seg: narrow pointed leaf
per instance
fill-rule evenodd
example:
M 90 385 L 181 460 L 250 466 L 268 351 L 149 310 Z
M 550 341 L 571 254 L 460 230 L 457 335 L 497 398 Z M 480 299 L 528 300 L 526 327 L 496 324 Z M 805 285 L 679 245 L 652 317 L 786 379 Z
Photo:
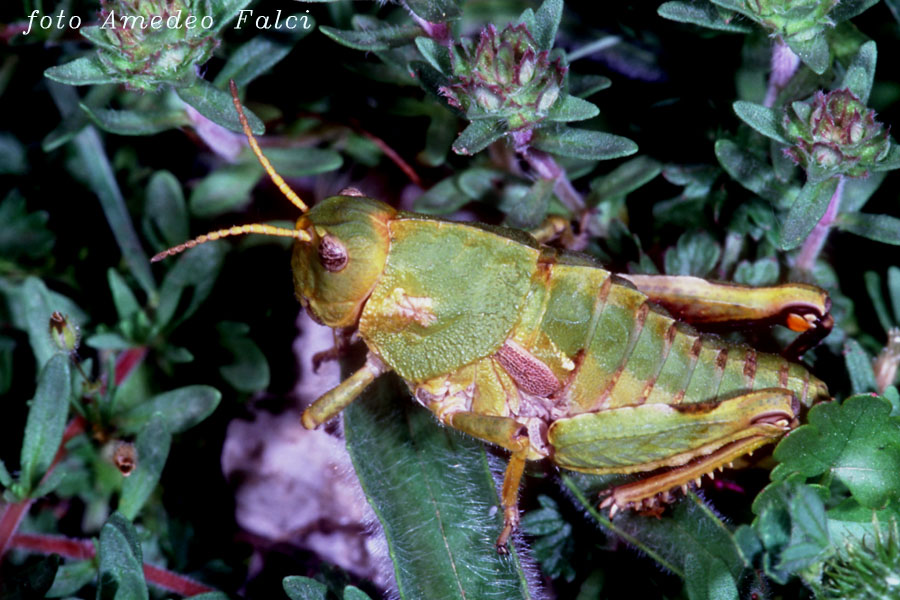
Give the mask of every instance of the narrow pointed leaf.
M 804 40 L 799 40 L 795 37 L 789 37 L 787 40 L 788 45 L 799 57 L 803 63 L 810 67 L 816 74 L 821 75 L 827 70 L 831 62 L 831 55 L 826 36 L 821 34 Z
M 869 41 L 861 46 L 860 50 L 853 59 L 845 75 L 842 83 L 843 87 L 849 88 L 861 101 L 863 104 L 867 104 L 873 83 L 877 58 L 877 51 L 875 41 Z
M 221 90 L 203 79 L 197 78 L 191 86 L 177 88 L 176 92 L 183 101 L 192 106 L 202 115 L 213 122 L 235 132 L 242 132 L 240 121 L 230 93 Z M 244 110 L 252 132 L 256 135 L 261 135 L 265 132 L 265 128 L 261 120 L 244 106 Z
M 140 543 L 133 525 L 121 513 L 115 512 L 101 529 L 98 550 L 99 573 L 98 578 L 97 600 L 147 600 L 149 596 L 143 572 L 143 561 Z
M 49 360 L 40 373 L 36 392 L 29 410 L 21 453 L 21 469 L 20 482 L 29 492 L 35 487 L 49 468 L 61 443 L 67 417 L 71 392 L 70 358 L 63 354 L 56 354 Z
M 748 33 L 752 31 L 752 27 L 742 22 L 736 22 L 733 18 L 725 19 L 721 14 L 712 4 L 701 2 L 688 2 L 672 1 L 665 2 L 659 7 L 657 12 L 661 17 L 678 22 L 692 24 L 707 28 L 734 33 Z
M 599 131 L 550 126 L 541 128 L 537 131 L 531 145 L 536 148 L 557 155 L 594 160 L 605 160 L 624 157 L 635 153 L 639 150 L 637 144 L 627 138 Z
M 344 412 L 345 432 L 349 451 L 364 491 L 382 525 L 394 565 L 398 594 L 405 599 L 431 598 L 454 599 L 493 597 L 513 600 L 532 597 L 515 548 L 505 558 L 497 554 L 494 542 L 502 527 L 502 513 L 491 510 L 500 503 L 495 484 L 481 443 L 452 429 L 439 426 L 430 413 L 413 405 L 405 392 L 397 393 L 390 380 L 383 379 L 372 386 Z
M 557 121 L 562 122 L 586 120 L 597 116 L 600 112 L 598 107 L 589 101 L 570 95 L 566 95 L 553 104 L 547 118 L 550 121 Z
M 545 0 L 535 13 L 535 27 L 532 31 L 537 46 L 542 50 L 549 50 L 553 47 L 562 15 L 563 9 L 563 0 Z
M 150 267 L 149 259 L 141 245 L 106 153 L 102 141 L 95 128 L 87 127 L 74 138 L 77 158 L 80 164 L 80 171 L 88 185 L 98 198 L 107 220 L 128 267 L 146 293 L 152 296 L 156 291 L 156 285 Z
M 889 215 L 880 215 L 860 213 L 846 213 L 839 216 L 837 225 L 840 229 L 860 236 L 880 242 L 893 245 L 900 245 L 900 219 Z
M 135 441 L 135 448 L 137 460 L 136 466 L 132 473 L 124 480 L 118 510 L 127 518 L 133 520 L 138 514 L 158 483 L 169 453 L 172 438 L 162 417 L 150 421 L 148 425 L 142 428 Z
M 860 394 L 875 391 L 877 387 L 876 379 L 873 370 L 871 358 L 859 344 L 856 340 L 851 339 L 847 341 L 845 348 L 845 360 L 851 383 L 853 394 Z
M 783 137 L 780 117 L 776 111 L 758 104 L 745 101 L 738 101 L 733 104 L 734 110 L 738 117 L 759 133 L 781 143 L 788 144 L 787 140 Z
M 808 181 L 803 187 L 788 213 L 782 226 L 781 239 L 781 246 L 783 250 L 790 250 L 800 245 L 806 238 L 826 212 L 829 203 L 838 186 L 838 178 L 831 178 L 823 181 L 815 182 Z
M 184 110 L 165 109 L 148 111 L 124 110 L 115 110 L 92 108 L 82 103 L 80 107 L 87 113 L 93 123 L 105 131 L 121 135 L 152 135 L 170 129 L 182 127 L 190 124 L 190 120 Z
M 158 418 L 168 431 L 174 434 L 184 431 L 201 422 L 213 412 L 221 400 L 221 393 L 214 388 L 202 385 L 195 385 L 181 388 L 155 396 L 116 417 L 116 424 L 124 431 L 131 433 L 139 431 L 152 420 Z
M 320 26 L 320 30 L 327 36 L 340 44 L 354 49 L 366 51 L 382 51 L 413 43 L 417 36 L 422 35 L 422 29 L 415 25 L 405 25 L 395 26 L 386 24 L 376 27 L 367 28 L 359 31 L 342 30 L 327 26 Z
M 502 122 L 495 120 L 477 120 L 471 122 L 456 139 L 451 147 L 457 154 L 472 155 L 482 150 L 505 135 L 507 131 L 505 126 Z
M 328 588 L 323 584 L 308 577 L 296 576 L 290 576 L 283 579 L 282 584 L 285 592 L 291 600 L 326 600 Z
M 88 85 L 112 83 L 116 83 L 119 79 L 106 73 L 98 58 L 94 55 L 89 57 L 82 57 L 65 64 L 48 68 L 44 71 L 45 76 L 57 82 L 69 85 Z
M 410 10 L 418 16 L 432 23 L 444 23 L 458 18 L 461 14 L 460 0 L 406 0 L 406 4 Z

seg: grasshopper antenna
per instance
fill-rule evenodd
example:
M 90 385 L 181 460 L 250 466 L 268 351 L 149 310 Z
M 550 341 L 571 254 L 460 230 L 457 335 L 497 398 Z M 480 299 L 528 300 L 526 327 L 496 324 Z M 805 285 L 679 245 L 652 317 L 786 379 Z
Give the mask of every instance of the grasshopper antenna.
M 237 87 L 233 79 L 229 83 L 234 105 L 237 110 L 240 122 L 251 149 L 273 182 L 284 195 L 296 206 L 303 212 L 309 210 L 307 206 L 292 189 L 288 186 L 284 180 L 275 170 L 268 159 L 263 154 L 252 132 L 239 99 Z
M 152 257 L 150 262 L 157 262 L 167 257 L 175 255 L 201 244 L 226 237 L 253 233 L 273 236 L 290 237 L 303 242 L 308 242 L 312 239 L 310 233 L 303 229 L 290 229 L 263 224 L 255 223 L 213 231 L 163 251 Z M 253 152 L 273 182 L 288 199 L 304 213 L 308 211 L 308 207 L 275 170 L 268 159 L 263 154 L 252 132 L 238 96 L 237 87 L 233 79 L 229 81 L 230 89 L 242 128 Z

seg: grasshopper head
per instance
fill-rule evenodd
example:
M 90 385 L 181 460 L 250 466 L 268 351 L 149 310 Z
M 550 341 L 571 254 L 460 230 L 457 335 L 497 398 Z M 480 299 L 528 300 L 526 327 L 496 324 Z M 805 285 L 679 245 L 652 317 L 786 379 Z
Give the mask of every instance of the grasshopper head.
M 235 107 L 250 147 L 276 186 L 304 214 L 297 220 L 294 230 L 257 223 L 238 226 L 210 232 L 166 250 L 153 257 L 153 263 L 200 244 L 226 237 L 252 233 L 295 238 L 292 260 L 296 295 L 317 321 L 331 327 L 345 327 L 355 324 L 362 307 L 384 268 L 390 243 L 387 223 L 397 212 L 388 205 L 363 196 L 358 190 L 348 188 L 339 195 L 329 198 L 310 210 L 274 169 L 262 152 L 251 131 L 238 96 L 235 83 L 231 80 L 230 85 Z
M 363 197 L 354 190 L 345 190 L 342 195 L 330 197 L 312 209 L 297 221 L 296 229 L 308 231 L 312 239 L 308 242 L 299 241 L 295 244 L 292 258 L 295 292 L 298 298 L 316 320 L 330 327 L 345 327 L 355 324 L 364 303 L 384 268 L 390 242 L 387 223 L 397 213 L 393 208 L 377 200 Z

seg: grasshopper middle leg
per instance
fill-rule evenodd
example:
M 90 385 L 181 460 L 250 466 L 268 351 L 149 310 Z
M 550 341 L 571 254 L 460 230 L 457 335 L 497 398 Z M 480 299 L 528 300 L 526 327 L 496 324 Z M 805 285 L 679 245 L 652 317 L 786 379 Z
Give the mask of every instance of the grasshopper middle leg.
M 508 553 L 507 543 L 510 536 L 517 528 L 519 523 L 518 492 L 526 461 L 529 457 L 530 445 L 528 434 L 523 432 L 523 426 L 511 418 L 462 413 L 455 413 L 451 419 L 452 427 L 479 438 L 496 444 L 512 451 L 504 476 L 501 493 L 501 501 L 504 518 L 504 527 L 495 544 L 499 553 Z

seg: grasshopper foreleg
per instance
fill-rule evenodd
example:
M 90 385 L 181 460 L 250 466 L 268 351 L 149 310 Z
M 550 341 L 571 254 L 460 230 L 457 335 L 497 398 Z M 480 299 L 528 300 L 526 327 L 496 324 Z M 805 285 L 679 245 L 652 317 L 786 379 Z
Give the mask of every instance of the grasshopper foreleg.
M 307 429 L 314 429 L 338 414 L 362 393 L 368 385 L 374 381 L 377 377 L 389 370 L 380 359 L 370 352 L 363 367 L 358 370 L 334 388 L 320 397 L 303 412 L 302 423 Z

